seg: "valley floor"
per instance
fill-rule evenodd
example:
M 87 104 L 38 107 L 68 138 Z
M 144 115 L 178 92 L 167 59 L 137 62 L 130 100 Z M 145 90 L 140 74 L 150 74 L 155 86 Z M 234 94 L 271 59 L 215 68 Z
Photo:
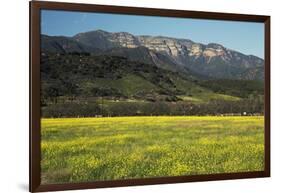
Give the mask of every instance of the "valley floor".
M 41 170 L 41 176 L 43 184 L 108 180 L 170 176 L 223 173 L 254 171 L 262 171 L 264 167 L 264 118 L 260 116 L 251 117 L 233 116 L 224 117 L 208 116 L 168 116 L 150 117 L 121 117 L 99 118 L 70 118 L 42 119 L 42 127 L 41 131 L 42 137 L 41 147 L 42 151 Z

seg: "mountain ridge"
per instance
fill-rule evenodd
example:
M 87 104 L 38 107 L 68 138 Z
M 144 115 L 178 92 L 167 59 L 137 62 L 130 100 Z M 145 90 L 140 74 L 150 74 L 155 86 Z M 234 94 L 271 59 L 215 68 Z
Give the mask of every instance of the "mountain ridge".
M 229 49 L 220 44 L 214 43 L 204 44 L 196 43 L 191 40 L 187 39 L 159 36 L 136 36 L 126 32 L 109 32 L 102 30 L 96 30 L 87 32 L 79 33 L 71 37 L 59 36 L 51 36 L 41 35 L 42 45 L 42 52 L 56 52 L 60 53 L 79 52 L 85 52 L 102 54 L 111 52 L 111 55 L 125 56 L 134 60 L 143 61 L 142 58 L 150 58 L 148 62 L 158 65 L 159 67 L 171 70 L 184 71 L 186 69 L 207 77 L 213 78 L 246 79 L 252 80 L 256 79 L 260 80 L 264 78 L 263 73 L 264 60 L 254 55 L 246 55 L 237 51 Z M 131 50 L 129 50 L 143 47 L 143 49 Z M 130 53 L 134 53 L 136 55 L 130 55 Z

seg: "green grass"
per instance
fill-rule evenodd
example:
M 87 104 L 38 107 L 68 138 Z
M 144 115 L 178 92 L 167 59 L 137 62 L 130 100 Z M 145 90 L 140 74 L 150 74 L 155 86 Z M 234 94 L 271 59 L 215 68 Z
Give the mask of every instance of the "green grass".
M 146 92 L 157 89 L 157 87 L 148 81 L 138 76 L 131 74 L 125 76 L 120 79 L 114 80 L 107 79 L 107 80 L 100 78 L 102 79 L 95 79 L 94 84 L 97 87 L 106 87 L 117 88 L 115 89 L 122 91 L 120 92 L 128 96 L 132 95 L 136 93 L 141 90 L 141 91 Z
M 233 101 L 238 101 L 241 99 L 238 97 L 227 95 L 221 94 L 209 92 L 206 93 L 201 93 L 200 95 L 190 96 L 179 96 L 182 100 L 191 102 L 195 104 L 197 104 L 209 102 L 213 100 Z
M 238 97 L 222 94 L 214 93 L 210 92 L 208 93 L 200 93 L 200 95 L 195 96 L 195 98 L 197 97 L 203 101 L 206 102 L 213 100 L 217 100 L 232 101 L 237 101 L 241 99 Z
M 264 140 L 263 117 L 213 117 L 209 116 L 199 117 L 164 117 L 126 117 L 104 118 L 74 118 L 42 119 L 42 140 L 41 144 L 42 154 L 41 167 L 42 171 L 41 176 L 43 184 L 57 183 L 78 182 L 137 178 L 205 174 L 254 171 L 262 171 L 264 167 Z
M 159 87 L 145 79 L 139 76 L 133 74 L 129 74 L 121 78 L 116 80 L 100 78 L 96 78 L 93 82 L 89 81 L 85 81 L 81 87 L 85 90 L 89 90 L 89 88 L 98 87 L 113 88 L 120 91 L 123 94 L 130 97 L 136 94 L 140 91 L 144 93 L 149 93 L 153 91 L 156 92 L 159 90 Z M 199 86 L 192 82 L 179 77 L 172 76 L 168 77 L 176 84 L 176 88 L 184 92 L 184 94 L 177 96 L 185 101 L 197 103 L 205 103 L 211 100 L 237 101 L 241 99 L 241 98 L 234 96 L 223 94 L 216 93 L 203 87 Z M 161 86 L 168 86 L 165 84 Z
M 218 100 L 233 101 L 237 101 L 241 99 L 241 98 L 234 96 L 223 94 L 216 93 L 212 91 L 209 89 L 199 86 L 196 84 L 186 80 L 184 80 L 178 77 L 174 79 L 172 78 L 174 77 L 170 77 L 176 84 L 177 88 L 185 92 L 185 94 L 187 94 L 190 96 L 186 96 L 184 95 L 179 97 L 186 101 L 188 101 L 196 103 L 203 103 L 208 102 L 211 100 Z

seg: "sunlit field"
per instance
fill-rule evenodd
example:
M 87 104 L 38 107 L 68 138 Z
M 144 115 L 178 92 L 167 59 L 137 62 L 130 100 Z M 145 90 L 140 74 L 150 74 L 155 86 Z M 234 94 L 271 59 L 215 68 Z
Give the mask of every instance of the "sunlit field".
M 264 170 L 264 136 L 263 117 L 226 117 L 204 116 L 200 117 L 170 116 L 159 117 L 121 117 L 99 118 L 68 118 L 42 119 L 41 144 L 42 151 L 41 176 L 43 184 L 73 182 L 80 182 L 124 179 L 187 175 L 258 171 Z

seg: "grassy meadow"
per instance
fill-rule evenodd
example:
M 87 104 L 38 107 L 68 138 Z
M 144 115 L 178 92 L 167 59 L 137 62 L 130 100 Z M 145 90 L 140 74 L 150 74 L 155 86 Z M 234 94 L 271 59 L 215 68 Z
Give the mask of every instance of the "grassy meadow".
M 42 118 L 41 133 L 42 138 L 41 145 L 42 150 L 41 171 L 42 184 L 109 180 L 171 176 L 239 172 L 254 171 L 261 171 L 264 167 L 264 137 L 263 116 L 249 116 L 245 117 L 239 116 L 224 117 L 212 116 L 146 116 L 142 117 L 77 118 Z

